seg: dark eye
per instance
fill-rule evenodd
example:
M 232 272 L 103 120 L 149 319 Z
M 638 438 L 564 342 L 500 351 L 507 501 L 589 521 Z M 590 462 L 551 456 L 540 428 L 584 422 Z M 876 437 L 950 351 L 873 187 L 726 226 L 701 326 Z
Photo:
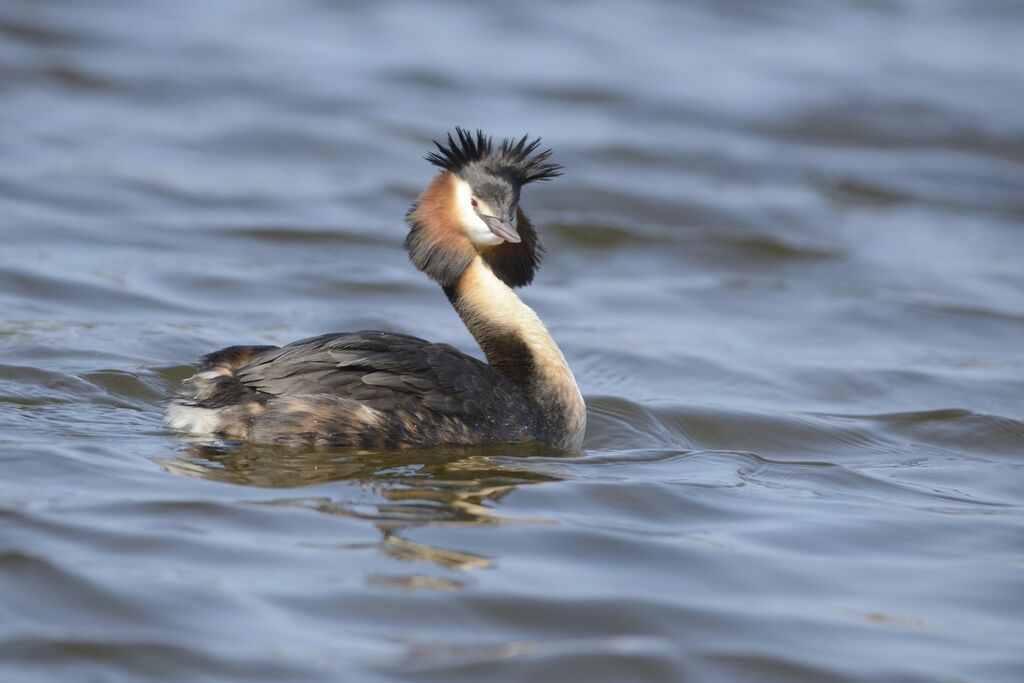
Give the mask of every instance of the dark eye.
M 471 206 L 475 208 L 478 207 L 478 203 L 476 199 L 475 198 L 471 198 Z

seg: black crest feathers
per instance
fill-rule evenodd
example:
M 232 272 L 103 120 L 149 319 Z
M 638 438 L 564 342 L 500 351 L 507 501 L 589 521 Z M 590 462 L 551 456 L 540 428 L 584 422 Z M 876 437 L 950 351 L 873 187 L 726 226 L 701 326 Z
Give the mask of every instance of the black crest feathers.
M 504 171 L 521 184 L 550 179 L 561 175 L 562 166 L 548 161 L 553 151 L 549 149 L 537 152 L 541 138 L 530 140 L 528 134 L 519 139 L 505 138 L 496 149 L 491 138 L 478 129 L 475 135 L 463 128 L 455 127 L 455 137 L 449 132 L 446 144 L 434 141 L 438 151 L 429 154 L 424 158 L 435 166 L 457 174 L 469 165 L 479 163 L 500 172 Z

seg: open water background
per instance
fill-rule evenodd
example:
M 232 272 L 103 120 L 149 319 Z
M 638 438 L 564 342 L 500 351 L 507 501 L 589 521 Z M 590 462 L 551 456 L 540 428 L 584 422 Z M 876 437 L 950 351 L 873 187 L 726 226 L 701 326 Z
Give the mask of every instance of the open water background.
M 435 2 L 2 0 L 0 17 L 0 681 L 588 681 L 1024 681 L 1024 3 L 940 0 L 631 2 Z M 354 455 L 252 448 L 199 451 L 161 428 L 162 403 L 199 354 L 233 343 L 280 343 L 322 332 L 380 327 L 476 349 L 438 289 L 406 263 L 402 214 L 433 173 L 421 159 L 431 140 L 458 124 L 503 135 L 541 134 L 568 169 L 563 179 L 525 190 L 523 204 L 543 232 L 550 253 L 535 285 L 524 292 L 563 346 L 590 405 L 585 455 L 501 448 Z

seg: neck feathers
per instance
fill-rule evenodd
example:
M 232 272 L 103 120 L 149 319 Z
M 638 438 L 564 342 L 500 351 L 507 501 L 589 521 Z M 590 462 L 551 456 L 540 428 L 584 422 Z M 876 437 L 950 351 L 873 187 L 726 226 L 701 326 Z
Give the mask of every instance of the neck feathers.
M 473 259 L 453 286 L 445 287 L 445 292 L 493 367 L 526 391 L 542 408 L 553 443 L 566 449 L 576 449 L 581 445 L 585 424 L 585 407 L 574 377 L 562 353 L 539 318 L 491 268 L 485 259 L 481 256 Z
M 451 287 L 476 256 L 476 251 L 469 239 L 462 233 L 455 203 L 456 192 L 455 177 L 451 172 L 443 172 L 436 177 L 421 195 L 406 216 L 410 229 L 405 240 L 405 247 L 413 264 L 443 287 Z

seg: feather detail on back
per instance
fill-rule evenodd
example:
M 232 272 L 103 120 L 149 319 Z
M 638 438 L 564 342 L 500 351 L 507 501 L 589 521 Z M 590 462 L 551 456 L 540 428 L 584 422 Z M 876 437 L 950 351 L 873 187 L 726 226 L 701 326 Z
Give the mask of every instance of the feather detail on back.
M 271 347 L 252 355 L 245 364 L 222 371 L 202 370 L 186 382 L 168 417 L 183 429 L 186 422 L 205 431 L 267 443 L 351 446 L 373 448 L 543 440 L 542 421 L 535 404 L 516 386 L 491 367 L 450 347 L 401 334 L 366 331 L 313 337 L 279 348 Z M 215 430 L 210 428 L 212 418 L 184 420 L 185 408 L 211 410 L 216 414 Z

